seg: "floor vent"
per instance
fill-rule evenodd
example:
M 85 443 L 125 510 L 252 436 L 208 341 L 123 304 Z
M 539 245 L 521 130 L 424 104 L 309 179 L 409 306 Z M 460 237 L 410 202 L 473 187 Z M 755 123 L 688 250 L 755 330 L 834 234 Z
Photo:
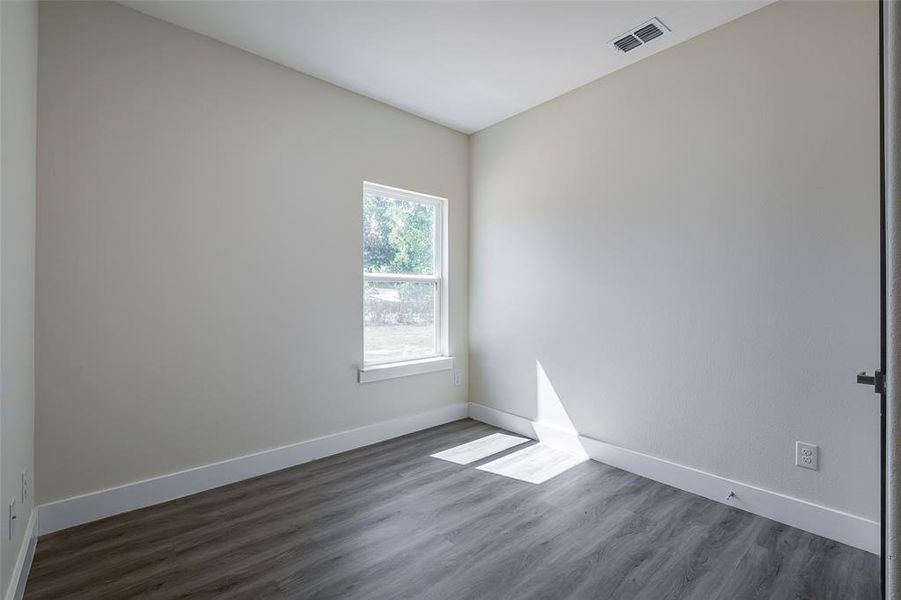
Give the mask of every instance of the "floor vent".
M 608 43 L 616 48 L 617 51 L 625 53 L 664 35 L 670 31 L 659 19 L 654 18 L 617 37 Z

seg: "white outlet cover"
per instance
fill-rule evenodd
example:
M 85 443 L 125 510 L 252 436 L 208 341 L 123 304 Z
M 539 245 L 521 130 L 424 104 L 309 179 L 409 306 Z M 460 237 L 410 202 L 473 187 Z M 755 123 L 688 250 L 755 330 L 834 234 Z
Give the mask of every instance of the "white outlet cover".
M 796 450 L 795 463 L 798 467 L 814 470 L 818 470 L 818 446 L 800 441 L 796 441 Z

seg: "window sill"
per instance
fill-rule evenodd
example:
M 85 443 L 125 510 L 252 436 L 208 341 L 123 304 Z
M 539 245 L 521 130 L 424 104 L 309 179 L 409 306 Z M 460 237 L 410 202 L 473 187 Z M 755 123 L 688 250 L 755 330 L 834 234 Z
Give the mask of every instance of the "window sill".
M 359 369 L 359 383 L 368 383 L 383 380 L 448 370 L 453 369 L 454 358 L 445 356 L 431 358 L 404 362 L 391 363 L 369 366 Z

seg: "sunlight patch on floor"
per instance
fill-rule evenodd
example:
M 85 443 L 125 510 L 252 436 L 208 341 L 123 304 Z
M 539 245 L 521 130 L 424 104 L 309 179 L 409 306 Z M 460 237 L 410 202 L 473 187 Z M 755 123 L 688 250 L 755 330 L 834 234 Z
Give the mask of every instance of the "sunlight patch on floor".
M 535 484 L 543 483 L 579 464 L 588 459 L 544 444 L 536 444 L 480 466 L 476 469 Z
M 496 433 L 431 455 L 431 457 L 440 459 L 463 465 L 475 462 L 516 446 L 531 441 L 526 438 L 500 433 Z

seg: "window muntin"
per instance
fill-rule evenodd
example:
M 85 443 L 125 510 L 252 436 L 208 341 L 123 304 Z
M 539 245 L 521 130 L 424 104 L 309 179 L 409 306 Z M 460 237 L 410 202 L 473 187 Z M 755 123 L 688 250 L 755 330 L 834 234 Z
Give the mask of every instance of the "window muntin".
M 364 345 L 364 365 L 393 363 L 441 356 L 443 347 L 442 331 L 443 261 L 442 230 L 444 203 L 442 199 L 365 182 L 363 195 Z

